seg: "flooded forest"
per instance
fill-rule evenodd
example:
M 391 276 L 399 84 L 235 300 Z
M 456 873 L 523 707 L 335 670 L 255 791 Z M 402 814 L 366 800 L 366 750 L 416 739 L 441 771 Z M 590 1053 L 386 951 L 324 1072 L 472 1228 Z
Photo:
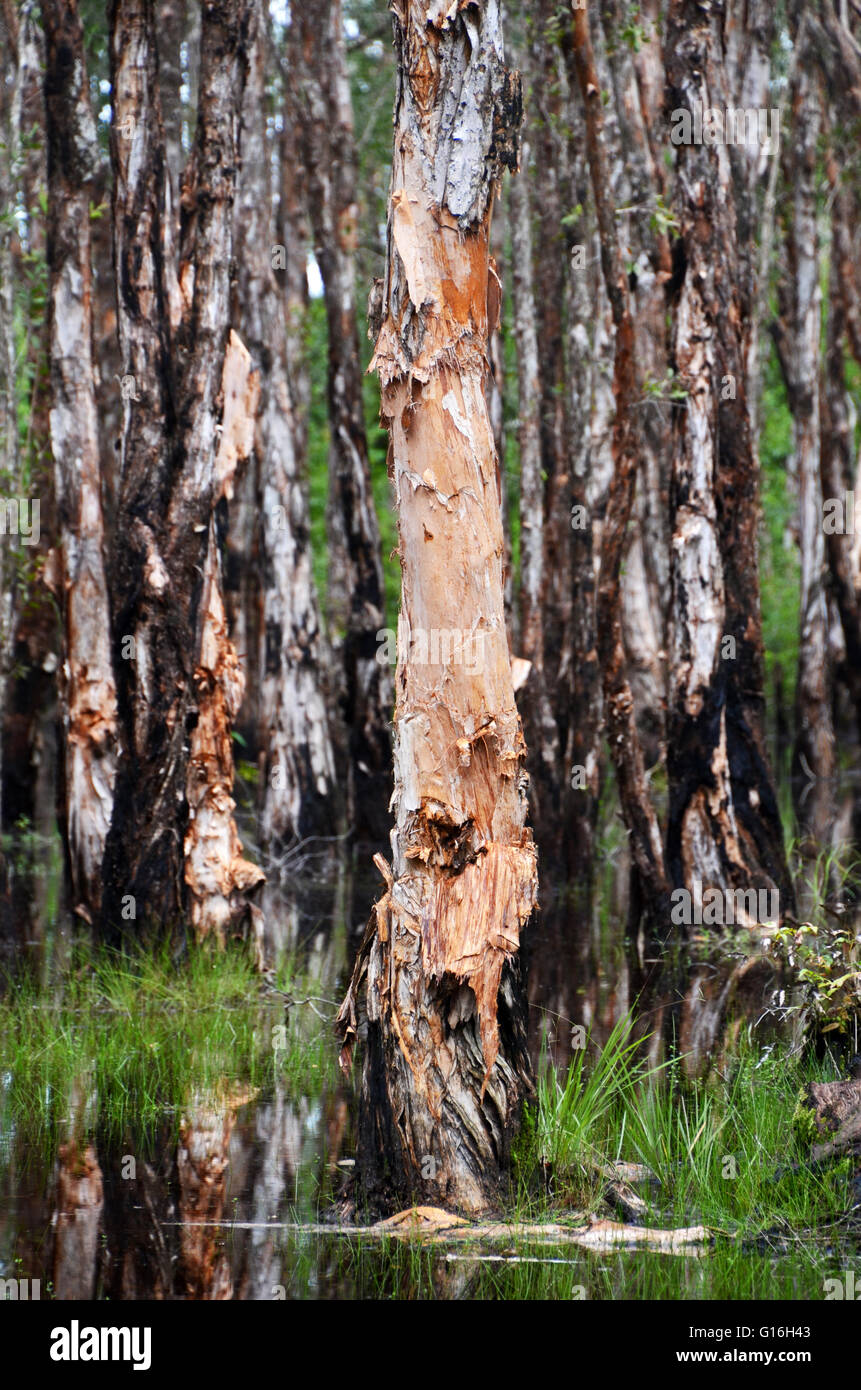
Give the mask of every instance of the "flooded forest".
M 861 485 L 861 5 L 850 0 L 136 0 L 0 0 L 0 1301 L 307 1300 L 829 1301 L 861 1294 Z

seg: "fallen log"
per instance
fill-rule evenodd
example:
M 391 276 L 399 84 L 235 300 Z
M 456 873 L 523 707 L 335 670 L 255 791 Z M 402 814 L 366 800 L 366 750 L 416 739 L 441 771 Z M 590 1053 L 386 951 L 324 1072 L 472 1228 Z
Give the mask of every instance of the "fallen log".
M 471 1222 L 438 1208 L 416 1207 L 400 1212 L 389 1218 L 371 1225 L 273 1222 L 162 1222 L 164 1226 L 193 1225 L 219 1226 L 225 1229 L 275 1229 L 305 1235 L 332 1236 L 351 1239 L 419 1239 L 428 1244 L 475 1241 L 514 1243 L 528 1241 L 548 1245 L 570 1244 L 600 1252 L 623 1248 L 650 1248 L 662 1253 L 682 1255 L 702 1255 L 716 1234 L 704 1225 L 673 1229 L 659 1229 L 598 1219 L 585 1215 L 581 1225 L 553 1222 Z

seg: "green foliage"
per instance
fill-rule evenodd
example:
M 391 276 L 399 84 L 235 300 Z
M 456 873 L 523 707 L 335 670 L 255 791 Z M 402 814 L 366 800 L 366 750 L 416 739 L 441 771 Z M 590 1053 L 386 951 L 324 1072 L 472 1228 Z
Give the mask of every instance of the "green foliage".
M 631 1156 L 648 1165 L 661 1184 L 653 1201 L 654 1215 L 675 1223 L 697 1219 L 712 1227 L 750 1234 L 782 1225 L 795 1231 L 844 1214 L 848 1206 L 847 1174 L 841 1169 L 819 1174 L 800 1164 L 796 1170 L 789 1165 L 806 1157 L 805 1149 L 792 1139 L 792 1120 L 799 1084 L 820 1076 L 822 1068 L 814 1062 L 804 1063 L 776 1049 L 759 1052 L 744 1045 L 709 1086 L 683 1080 L 677 1063 L 663 1084 L 646 1087 L 626 1114 L 625 1143 Z
M 119 1136 L 127 1124 L 151 1133 L 166 1112 L 177 1114 L 195 1091 L 217 1088 L 235 1080 L 256 1088 L 271 1085 L 278 1076 L 310 1093 L 334 1067 L 334 1045 L 330 1028 L 312 1014 L 313 1026 L 307 1031 L 305 1007 L 299 1000 L 287 1019 L 281 994 L 261 994 L 261 981 L 244 950 L 193 949 L 178 967 L 167 948 L 123 954 L 81 946 L 76 946 L 66 969 L 44 985 L 24 976 L 9 979 L 0 995 L 0 1074 L 5 1078 L 0 1097 L 0 1132 L 12 1124 L 46 1147 L 55 1143 L 73 1093 L 83 1085 L 97 1097 L 100 1125 L 108 1135 Z M 305 984 L 288 965 L 281 972 L 277 986 L 298 996 Z
M 800 566 L 795 535 L 797 501 L 787 473 L 787 463 L 792 447 L 792 422 L 783 381 L 775 355 L 770 352 L 764 364 L 764 384 L 762 408 L 762 428 L 759 441 L 763 524 L 760 539 L 761 604 L 767 684 L 772 687 L 778 674 L 782 677 L 784 706 L 791 709 L 794 698 L 799 642 Z M 770 709 L 774 711 L 774 701 L 768 701 Z
M 677 403 L 687 401 L 688 393 L 686 388 L 682 386 L 673 368 L 669 368 L 664 378 L 659 380 L 647 376 L 643 382 L 644 400 Z
M 829 847 L 820 851 L 812 862 L 804 858 L 797 846 L 790 846 L 790 861 L 796 881 L 804 889 L 810 915 L 803 921 L 788 920 L 774 935 L 774 948 L 803 986 L 802 1002 L 795 1007 L 803 1010 L 806 1021 L 820 1034 L 838 1032 L 858 1044 L 858 1022 L 861 1017 L 861 946 L 849 904 L 856 901 L 861 880 L 861 860 Z M 840 903 L 839 909 L 831 905 L 835 900 Z
M 604 1047 L 598 1051 L 592 1045 L 576 1049 L 563 1082 L 545 1058 L 538 1079 L 538 1108 L 537 1141 L 541 1158 L 557 1176 L 562 1174 L 572 1193 L 584 1201 L 594 1197 L 598 1176 L 596 1166 L 606 1154 L 605 1146 L 613 1117 L 620 1112 L 633 1088 L 649 1074 L 645 1063 L 637 1059 L 638 1041 L 631 1041 L 632 1019 L 627 1015 L 615 1025 Z
M 594 1207 L 605 1185 L 600 1170 L 609 1161 L 645 1164 L 653 1181 L 637 1186 L 637 1195 L 647 1203 L 646 1224 L 665 1226 L 701 1222 L 719 1231 L 750 1234 L 780 1226 L 796 1231 L 846 1213 L 848 1170 L 840 1164 L 828 1172 L 814 1172 L 803 1163 L 807 1148 L 792 1137 L 799 1086 L 834 1074 L 830 1062 L 804 1061 L 776 1048 L 755 1049 L 748 1041 L 706 1081 L 687 1078 L 681 1057 L 651 1069 L 630 1040 L 631 1019 L 622 1019 L 600 1051 L 590 1046 L 576 1054 L 563 1083 L 545 1066 L 539 1081 L 537 1116 L 524 1141 L 535 1165 L 541 1159 L 552 1175 L 554 1200 Z
M 662 194 L 658 193 L 655 199 L 655 207 L 649 219 L 650 228 L 659 236 L 664 236 L 671 232 L 678 231 L 679 225 Z

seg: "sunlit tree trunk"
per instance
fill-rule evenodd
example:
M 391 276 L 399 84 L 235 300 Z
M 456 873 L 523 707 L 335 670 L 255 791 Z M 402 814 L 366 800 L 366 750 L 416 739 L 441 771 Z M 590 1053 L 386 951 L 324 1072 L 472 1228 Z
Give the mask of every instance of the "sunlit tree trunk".
M 42 11 L 46 39 L 45 88 L 48 159 L 48 260 L 50 283 L 51 438 L 58 517 L 59 574 L 56 582 L 64 628 L 62 693 L 65 769 L 65 827 L 74 907 L 90 921 L 100 906 L 102 857 L 111 816 L 116 768 L 117 709 L 110 645 L 110 619 L 104 559 L 104 535 L 100 490 L 100 459 L 92 345 L 92 283 L 89 215 L 92 181 L 98 167 L 95 124 L 91 110 L 81 22 L 74 0 L 43 0 Z
M 358 1161 L 361 1192 L 376 1204 L 414 1197 L 475 1212 L 492 1203 L 498 1192 L 528 1075 L 519 966 L 520 937 L 536 900 L 536 858 L 526 820 L 524 746 L 515 702 L 504 617 L 501 519 L 494 448 L 484 395 L 488 339 L 488 237 L 493 195 L 502 165 L 514 166 L 520 112 L 519 81 L 503 67 L 499 16 L 494 0 L 456 11 L 426 0 L 414 0 L 394 10 L 398 79 L 384 316 L 373 362 L 380 376 L 399 517 L 402 594 L 398 642 L 393 864 L 377 859 L 388 888 L 376 906 L 339 1019 L 348 1054 L 356 1036 L 360 1003 L 367 1009 L 368 1027 L 360 1108 Z

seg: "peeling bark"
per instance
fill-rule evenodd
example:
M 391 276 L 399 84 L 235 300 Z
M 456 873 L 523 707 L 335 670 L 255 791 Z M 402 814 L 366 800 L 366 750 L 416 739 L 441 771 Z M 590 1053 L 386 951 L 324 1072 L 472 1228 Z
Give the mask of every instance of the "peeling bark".
M 91 921 L 101 902 L 101 864 L 112 810 L 116 765 L 116 693 L 111 660 L 109 607 L 103 551 L 104 534 L 100 488 L 100 459 L 92 345 L 92 284 L 89 212 L 92 180 L 98 166 L 95 125 L 90 107 L 82 27 L 74 0 L 42 0 L 46 42 L 45 91 L 48 156 L 48 259 L 50 278 L 50 346 L 52 401 L 50 427 L 59 527 L 59 600 L 65 632 L 61 688 L 64 731 L 66 826 L 73 908 Z
M 265 880 L 260 867 L 244 859 L 233 815 L 233 758 L 230 732 L 242 701 L 244 679 L 236 650 L 228 636 L 220 579 L 220 561 L 213 510 L 221 499 L 231 495 L 237 464 L 251 453 L 260 380 L 240 339 L 232 331 L 225 356 L 222 389 L 224 403 L 219 447 L 215 467 L 216 483 L 201 602 L 201 647 L 194 677 L 198 716 L 190 737 L 186 793 L 189 820 L 184 843 L 186 881 L 190 895 L 190 918 L 196 940 L 202 941 L 212 934 L 223 947 L 228 926 L 248 909 L 247 894 Z M 256 930 L 256 962 L 263 969 L 262 921 L 258 910 L 250 909 Z
M 494 189 L 503 165 L 514 166 L 520 117 L 519 80 L 504 69 L 497 0 L 444 6 L 439 0 L 412 0 L 393 9 L 399 67 L 384 315 L 373 364 L 379 373 L 399 512 L 402 589 L 396 686 L 393 866 L 378 858 L 388 889 L 375 907 L 338 1024 L 349 1057 L 363 1002 L 369 1017 L 359 1121 L 359 1180 L 364 1196 L 379 1205 L 409 1197 L 477 1212 L 495 1201 L 529 1075 L 518 964 L 520 936 L 536 902 L 536 859 L 526 818 L 524 744 L 515 703 L 504 616 L 503 543 L 494 446 L 484 393 L 488 340 L 488 234 Z M 481 642 L 476 660 L 421 653 L 433 631 L 454 632 Z

